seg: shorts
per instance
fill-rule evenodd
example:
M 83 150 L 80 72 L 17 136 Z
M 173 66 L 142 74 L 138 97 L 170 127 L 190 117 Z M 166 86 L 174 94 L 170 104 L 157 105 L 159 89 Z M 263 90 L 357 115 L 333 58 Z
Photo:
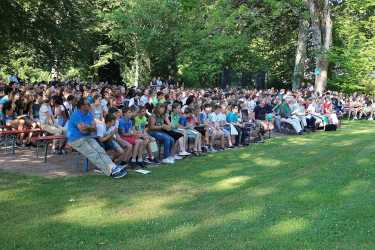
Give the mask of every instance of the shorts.
M 183 134 L 179 132 L 173 131 L 165 131 L 164 129 L 163 133 L 164 132 L 170 136 L 176 141 L 179 140 L 182 136 L 183 138 Z
M 201 133 L 197 131 L 192 129 L 188 129 L 187 132 L 188 139 L 189 138 L 196 139 L 199 135 Z
M 121 136 L 121 138 L 127 142 L 132 145 L 135 145 L 136 143 L 137 137 L 134 135 L 130 135 L 128 136 Z
M 205 136 L 207 131 L 206 132 L 206 127 L 204 126 L 198 126 L 194 128 L 195 130 L 202 134 L 202 136 Z
M 98 142 L 104 149 L 106 151 L 114 150 L 115 151 L 122 151 L 122 149 L 120 145 L 116 142 L 113 140 L 109 140 L 111 141 L 103 142 L 98 141 Z

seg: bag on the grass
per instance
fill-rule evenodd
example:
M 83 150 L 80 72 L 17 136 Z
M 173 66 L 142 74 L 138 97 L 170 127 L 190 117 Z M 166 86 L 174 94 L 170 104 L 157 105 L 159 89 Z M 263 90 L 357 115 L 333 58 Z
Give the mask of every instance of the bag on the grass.
M 150 143 L 151 151 L 154 153 L 158 152 L 158 146 L 156 142 L 154 141 L 153 141 Z
M 238 135 L 238 132 L 234 125 L 230 124 L 230 134 L 232 135 L 236 135 L 234 136 Z
M 330 124 L 325 126 L 325 131 L 336 131 L 337 129 L 337 125 L 333 124 Z

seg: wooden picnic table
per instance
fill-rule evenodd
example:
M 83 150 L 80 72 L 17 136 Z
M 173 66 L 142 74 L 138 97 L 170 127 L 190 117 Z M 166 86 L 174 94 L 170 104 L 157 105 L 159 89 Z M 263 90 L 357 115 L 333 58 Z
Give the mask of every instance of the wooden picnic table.
M 5 149 L 6 148 L 9 146 L 11 146 L 12 150 L 12 154 L 15 154 L 16 143 L 17 135 L 26 133 L 37 132 L 43 132 L 43 130 L 39 129 L 26 129 L 22 130 L 8 130 L 0 131 L 0 146 L 1 144 L 5 145 Z
M 42 145 L 44 153 L 44 160 L 45 164 L 47 161 L 48 149 L 49 143 L 55 140 L 66 140 L 66 137 L 62 135 L 53 135 L 49 136 L 41 136 L 33 138 L 32 137 L 32 141 L 36 143 L 37 148 L 36 149 L 36 154 L 38 158 L 39 156 L 39 149 Z

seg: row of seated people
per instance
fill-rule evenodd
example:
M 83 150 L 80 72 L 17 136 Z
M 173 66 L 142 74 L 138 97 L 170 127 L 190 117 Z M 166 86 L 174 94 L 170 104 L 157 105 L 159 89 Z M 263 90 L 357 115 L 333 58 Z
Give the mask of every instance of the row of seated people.
M 224 93 L 220 90 L 195 90 L 167 89 L 152 94 L 147 88 L 140 95 L 116 87 L 98 86 L 74 90 L 74 87 L 56 87 L 41 86 L 30 89 L 23 88 L 5 93 L 0 100 L 0 113 L 2 122 L 14 129 L 21 129 L 25 127 L 38 127 L 54 135 L 66 135 L 68 145 L 87 157 L 93 164 L 105 174 L 117 178 L 126 176 L 126 167 L 144 167 L 148 164 L 173 164 L 178 160 L 191 155 L 201 156 L 208 152 L 214 152 L 240 146 L 248 145 L 251 139 L 262 142 L 266 132 L 276 131 L 281 133 L 286 126 L 294 133 L 302 135 L 305 131 L 315 131 L 316 129 L 339 125 L 337 106 L 335 104 L 337 97 L 330 95 L 322 97 L 304 96 L 299 93 L 272 90 L 264 92 L 234 90 L 230 93 Z M 62 153 L 66 142 L 57 141 L 52 145 L 56 153 Z M 155 158 L 154 152 L 158 150 L 158 144 L 163 146 L 161 163 Z M 19 139 L 19 143 L 30 143 L 31 133 Z

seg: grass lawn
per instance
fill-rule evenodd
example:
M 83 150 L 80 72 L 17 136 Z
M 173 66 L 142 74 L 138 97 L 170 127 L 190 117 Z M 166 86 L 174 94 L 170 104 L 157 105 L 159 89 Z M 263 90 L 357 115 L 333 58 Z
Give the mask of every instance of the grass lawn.
M 201 158 L 188 159 L 175 165 L 152 169 L 152 174 L 145 176 L 134 173 L 124 180 L 114 180 L 101 176 L 72 177 L 51 179 L 39 177 L 30 177 L 0 172 L 0 249 L 375 249 L 375 122 L 349 122 L 338 132 L 315 133 L 300 137 L 293 136 L 269 140 L 265 144 L 253 145 L 249 148 L 214 154 Z

